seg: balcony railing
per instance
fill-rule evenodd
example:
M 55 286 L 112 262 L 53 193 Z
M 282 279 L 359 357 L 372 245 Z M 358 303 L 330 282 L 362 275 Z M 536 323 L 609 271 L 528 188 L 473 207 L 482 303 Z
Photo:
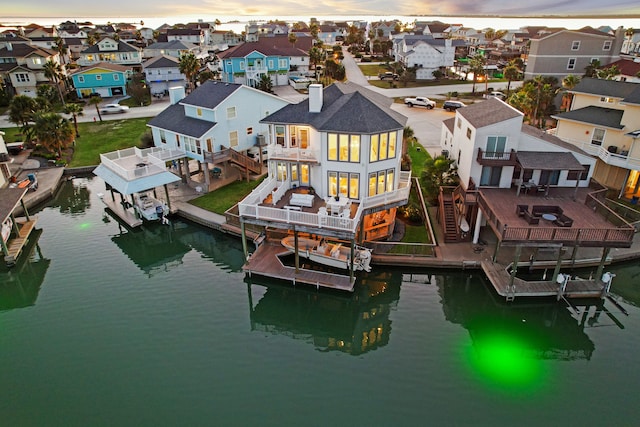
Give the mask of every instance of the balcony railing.
M 184 152 L 177 150 L 165 150 L 157 147 L 145 149 L 132 148 L 100 154 L 101 164 L 110 170 L 129 181 L 132 180 L 166 171 L 165 162 L 172 159 L 184 157 Z
M 604 147 L 605 146 L 593 144 L 589 141 L 581 141 L 569 138 L 558 137 L 561 139 L 579 148 L 591 155 L 596 156 L 609 165 L 620 167 L 625 169 L 634 170 L 640 169 L 640 158 L 631 157 L 628 152 L 623 155 L 624 151 L 620 153 L 612 153 Z M 556 133 L 556 129 L 550 129 L 547 133 L 557 136 Z
M 271 195 L 275 204 L 290 188 L 290 184 L 276 181 L 273 177 L 266 179 L 238 204 L 239 213 L 241 217 L 247 217 L 259 220 L 278 222 L 320 228 L 328 228 L 355 233 L 365 210 L 386 205 L 398 204 L 408 199 L 410 188 L 411 173 L 402 171 L 400 175 L 400 181 L 398 190 L 374 196 L 365 198 L 359 203 L 358 208 L 353 218 L 324 215 L 312 212 L 304 212 L 261 205 Z
M 484 151 L 480 148 L 478 148 L 477 161 L 479 164 L 487 166 L 516 166 L 516 153 L 513 149 L 509 152 L 492 152 Z
M 268 158 L 271 160 L 280 160 L 302 162 L 308 162 L 319 163 L 320 154 L 314 150 L 310 149 L 290 148 L 286 148 L 278 144 L 274 144 L 267 147 Z

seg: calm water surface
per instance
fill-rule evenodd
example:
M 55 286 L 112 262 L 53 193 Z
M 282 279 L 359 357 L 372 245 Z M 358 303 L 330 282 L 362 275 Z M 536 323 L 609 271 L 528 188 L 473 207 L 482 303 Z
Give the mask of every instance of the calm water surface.
M 311 426 L 518 425 L 637 425 L 640 375 L 637 365 L 640 329 L 640 268 L 635 264 L 615 268 L 614 296 L 628 316 L 609 300 L 599 305 L 577 306 L 577 313 L 551 301 L 507 305 L 493 295 L 480 275 L 467 272 L 411 271 L 378 268 L 363 278 L 354 295 L 317 292 L 248 278 L 241 272 L 242 252 L 240 240 L 176 220 L 170 225 L 128 231 L 106 213 L 96 194 L 105 188 L 99 179 L 78 178 L 66 184 L 55 201 L 37 213 L 42 232 L 29 258 L 10 271 L 0 268 L 0 426 L 307 425 Z

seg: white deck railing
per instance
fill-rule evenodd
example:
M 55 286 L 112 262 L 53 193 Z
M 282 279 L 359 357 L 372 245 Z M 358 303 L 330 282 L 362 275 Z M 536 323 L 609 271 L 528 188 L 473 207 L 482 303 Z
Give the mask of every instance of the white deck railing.
M 275 204 L 276 192 L 280 199 L 290 188 L 288 183 L 281 183 L 272 178 L 264 181 L 238 204 L 240 217 L 249 217 L 261 220 L 279 222 L 321 228 L 331 228 L 355 233 L 365 209 L 401 202 L 409 197 L 411 173 L 402 171 L 400 175 L 399 189 L 394 191 L 371 197 L 365 198 L 359 205 L 353 218 L 347 218 L 339 216 L 323 215 L 316 213 L 277 208 L 270 206 L 260 206 L 271 193 Z M 277 187 L 276 191 L 272 190 Z
M 315 162 L 319 163 L 319 153 L 318 153 L 311 149 L 291 148 L 285 148 L 278 144 L 273 144 L 268 146 L 267 147 L 268 159 L 279 159 L 291 161 L 302 161 Z
M 184 157 L 184 152 L 177 150 L 166 150 L 156 147 L 145 149 L 140 149 L 136 147 L 132 147 L 126 149 L 100 154 L 101 164 L 110 170 L 114 172 L 128 181 L 155 174 L 166 171 L 165 163 L 167 159 Z

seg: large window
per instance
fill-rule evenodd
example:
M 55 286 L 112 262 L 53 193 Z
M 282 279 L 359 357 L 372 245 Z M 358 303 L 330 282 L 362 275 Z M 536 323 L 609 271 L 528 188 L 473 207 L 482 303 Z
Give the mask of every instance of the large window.
M 584 167 L 584 171 L 569 171 L 567 175 L 567 180 L 574 180 L 572 181 L 578 180 L 578 179 L 582 181 L 587 180 L 590 168 L 590 165 L 586 164 L 588 165 L 581 165 Z
M 483 166 L 481 174 L 480 185 L 483 186 L 492 186 L 496 187 L 499 186 L 501 177 L 502 167 L 497 166 L 491 167 L 493 166 Z
M 277 125 L 279 126 L 275 126 L 275 129 L 276 143 L 282 146 L 286 145 L 285 144 L 285 127 L 283 126 Z
M 384 133 L 373 135 L 371 135 L 370 144 L 370 162 L 373 162 L 395 158 L 397 145 L 397 136 L 396 132 L 390 132 L 388 133 Z
M 580 46 L 580 41 L 573 41 L 572 43 L 571 50 L 575 51 L 579 50 Z
M 605 136 L 605 130 L 601 128 L 594 128 L 592 135 L 591 144 L 600 146 L 604 140 Z
M 161 143 L 166 144 L 167 142 L 166 138 L 166 134 L 164 130 L 161 130 L 159 131 Z
M 506 136 L 491 136 L 487 138 L 487 141 L 485 157 L 500 157 L 504 154 L 506 143 Z
M 567 70 L 574 70 L 576 65 L 576 58 L 569 58 L 568 61 L 567 66 Z
M 337 172 L 328 172 L 328 187 L 329 191 L 328 194 L 332 197 L 338 195 L 354 199 L 357 199 L 359 195 L 359 173 Z
M 394 191 L 394 169 L 389 169 L 371 173 L 369 174 L 368 193 L 369 197 L 388 192 Z
M 236 108 L 234 107 L 230 107 L 226 109 L 227 113 L 227 119 L 232 119 L 236 118 Z
M 286 162 L 278 162 L 276 166 L 276 170 L 277 174 L 276 174 L 278 182 L 279 181 L 286 181 L 287 179 L 287 166 L 288 166 Z
M 355 163 L 359 163 L 360 159 L 360 135 L 338 134 L 328 134 L 328 160 L 335 161 Z

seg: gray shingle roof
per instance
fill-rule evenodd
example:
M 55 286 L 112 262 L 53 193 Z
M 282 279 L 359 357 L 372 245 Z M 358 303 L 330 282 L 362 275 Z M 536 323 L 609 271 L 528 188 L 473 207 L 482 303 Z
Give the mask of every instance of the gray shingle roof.
M 625 110 L 612 109 L 594 106 L 590 106 L 558 114 L 551 116 L 554 118 L 574 121 L 621 130 L 625 127 L 620 123 Z
M 155 127 L 199 139 L 208 131 L 217 124 L 214 123 L 185 116 L 184 106 L 179 104 L 173 104 L 164 110 L 148 122 L 148 126 Z
M 182 100 L 179 103 L 185 105 L 191 105 L 211 109 L 216 108 L 219 104 L 233 93 L 242 87 L 242 84 L 228 83 L 213 81 L 207 81 Z
M 116 52 L 135 52 L 141 50 L 127 43 L 122 41 L 118 41 L 118 46 Z M 82 53 L 99 53 L 104 52 L 99 49 L 99 44 L 94 45 L 90 46 L 82 51 Z M 108 51 L 111 52 L 113 51 Z
M 583 78 L 570 92 L 619 98 L 623 99 L 631 95 L 635 91 L 639 91 L 640 87 L 637 83 L 623 82 L 593 78 Z
M 496 98 L 490 98 L 490 99 L 464 107 L 458 109 L 457 112 L 468 121 L 476 129 L 491 125 L 517 117 L 521 117 L 524 115 L 519 111 L 500 100 Z
M 156 68 L 179 67 L 179 60 L 176 58 L 164 55 L 156 56 L 144 62 L 142 65 L 144 69 Z
M 538 170 L 559 170 L 582 171 L 585 169 L 571 152 L 535 152 L 519 151 L 517 154 L 517 159 L 523 169 Z
M 521 127 L 521 132 L 525 134 L 529 135 L 541 140 L 552 144 L 562 148 L 566 150 L 585 155 L 589 155 L 585 151 L 570 143 L 564 141 L 556 136 L 546 132 L 533 126 L 523 123 Z
M 196 49 L 197 45 L 179 40 L 171 40 L 173 41 L 161 42 L 156 42 L 146 47 L 145 50 L 158 50 L 156 49 L 173 50 Z
M 307 99 L 299 103 L 286 106 L 265 118 L 260 122 L 269 123 L 296 124 L 307 124 L 319 131 L 372 134 L 402 128 L 407 121 L 406 117 L 390 108 L 392 101 L 386 97 L 352 83 L 335 83 L 323 90 L 323 106 L 320 113 L 309 113 L 309 100 Z

